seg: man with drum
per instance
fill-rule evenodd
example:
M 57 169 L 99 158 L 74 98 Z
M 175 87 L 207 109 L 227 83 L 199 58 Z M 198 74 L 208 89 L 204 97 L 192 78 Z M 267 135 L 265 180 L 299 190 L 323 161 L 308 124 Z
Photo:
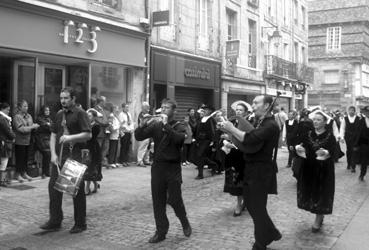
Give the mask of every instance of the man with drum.
M 50 201 L 49 208 L 50 218 L 49 216 L 49 221 L 40 227 L 42 229 L 51 231 L 60 229 L 63 218 L 62 203 L 63 193 L 56 190 L 54 186 L 59 174 L 58 167 L 62 167 L 68 157 L 81 163 L 82 159 L 82 150 L 84 147 L 84 143 L 91 138 L 91 129 L 89 120 L 86 112 L 80 108 L 76 107 L 75 101 L 76 99 L 76 93 L 74 89 L 70 87 L 68 87 L 61 90 L 60 97 L 62 108 L 57 114 L 51 130 L 52 132 L 50 140 L 51 160 L 50 179 L 48 188 Z M 74 214 L 75 224 L 69 233 L 79 233 L 87 229 L 86 220 L 86 197 L 84 191 L 84 181 L 81 181 L 78 193 L 74 199 L 73 197 L 74 209 Z M 62 154 L 59 153 L 62 149 Z M 61 159 L 58 158 L 61 154 Z

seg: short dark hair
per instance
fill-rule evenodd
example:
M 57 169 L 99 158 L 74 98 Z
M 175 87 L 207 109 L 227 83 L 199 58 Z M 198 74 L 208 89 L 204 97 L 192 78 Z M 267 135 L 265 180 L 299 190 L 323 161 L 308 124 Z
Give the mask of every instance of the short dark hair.
M 191 112 L 189 111 L 193 110 L 195 111 L 195 108 L 189 108 L 188 107 L 187 112 Z
M 103 102 L 104 102 L 105 98 L 104 100 L 104 97 L 100 96 L 96 98 L 96 103 L 99 104 Z
M 177 106 L 177 102 L 174 100 L 168 99 L 170 98 L 166 98 L 162 100 L 161 104 L 170 104 L 172 108 L 172 109 L 176 109 Z
M 71 98 L 73 99 L 74 97 L 75 99 L 77 94 L 74 88 L 69 86 L 64 88 L 61 90 L 61 93 L 69 93 Z
M 273 103 L 273 97 L 269 95 L 264 95 L 264 104 L 269 104 L 270 107 Z
M 282 108 L 279 110 L 284 111 L 285 110 L 284 107 L 280 107 Z
M 121 106 L 123 108 L 124 108 L 129 104 L 123 103 L 122 103 Z
M 47 105 L 43 105 L 40 110 L 40 114 L 43 115 L 44 115 L 45 109 L 48 108 L 49 108 L 50 112 L 51 111 L 49 106 Z
M 10 106 L 8 103 L 4 102 L 3 102 L 1 103 L 0 104 L 0 110 L 3 110 L 11 107 Z

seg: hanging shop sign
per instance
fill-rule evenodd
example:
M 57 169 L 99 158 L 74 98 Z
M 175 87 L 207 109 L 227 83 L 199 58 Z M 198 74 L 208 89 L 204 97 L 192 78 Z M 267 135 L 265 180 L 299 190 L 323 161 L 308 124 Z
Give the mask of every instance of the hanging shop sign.
M 153 27 L 164 26 L 168 26 L 169 24 L 169 10 L 165 10 L 167 11 L 157 11 L 152 13 L 153 17 Z
M 239 56 L 240 40 L 229 40 L 227 41 L 226 42 L 226 57 L 229 58 L 237 58 Z
M 101 31 L 100 27 L 96 26 L 89 26 L 85 23 L 75 23 L 74 21 L 70 20 L 66 20 L 63 22 L 64 26 L 63 32 L 58 33 L 59 37 L 63 37 L 63 43 L 66 44 L 70 44 L 74 43 L 76 45 L 87 43 L 89 47 L 86 48 L 86 51 L 91 54 L 96 52 L 98 48 L 98 45 L 97 32 Z

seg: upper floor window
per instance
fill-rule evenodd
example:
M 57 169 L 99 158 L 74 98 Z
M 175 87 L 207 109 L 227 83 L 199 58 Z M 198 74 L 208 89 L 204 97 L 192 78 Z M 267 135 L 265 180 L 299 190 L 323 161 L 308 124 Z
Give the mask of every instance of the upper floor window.
M 341 27 L 331 27 L 327 28 L 327 51 L 336 51 L 341 49 Z
M 202 49 L 208 49 L 209 41 L 208 28 L 209 24 L 208 23 L 208 16 L 209 0 L 198 0 L 198 10 L 199 30 L 199 48 Z
M 236 12 L 229 9 L 226 10 L 227 22 L 227 40 L 232 40 L 237 39 L 237 14 Z
M 176 33 L 175 29 L 174 20 L 174 0 L 159 0 L 159 9 L 160 11 L 169 10 L 169 25 L 167 26 L 161 26 L 159 31 L 159 35 L 160 39 L 171 42 L 175 41 L 175 33 Z
M 302 25 L 302 29 L 305 30 L 307 28 L 306 25 L 306 11 L 305 7 L 301 6 L 302 18 L 301 16 L 302 20 L 301 25 Z
M 298 11 L 299 13 L 298 9 L 299 11 L 298 7 L 298 3 L 297 0 L 293 0 L 293 11 L 294 21 L 297 26 L 298 22 Z

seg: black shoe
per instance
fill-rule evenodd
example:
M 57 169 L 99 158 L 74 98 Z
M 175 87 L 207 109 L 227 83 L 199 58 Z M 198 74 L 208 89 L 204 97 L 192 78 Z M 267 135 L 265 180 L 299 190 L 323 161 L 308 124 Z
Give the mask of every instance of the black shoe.
M 364 176 L 360 175 L 359 178 L 359 180 L 363 182 L 364 180 Z
M 39 227 L 42 228 L 40 229 L 51 231 L 55 231 L 60 230 L 61 226 L 61 223 L 53 223 L 47 222 Z
M 201 175 L 202 176 L 198 175 L 195 179 L 198 180 L 203 179 L 205 178 Z
M 313 232 L 311 233 L 316 233 L 320 232 L 321 228 L 322 227 L 317 227 L 317 228 L 313 226 L 311 230 Z
M 190 237 L 192 233 L 192 229 L 189 222 L 187 216 L 185 219 L 181 221 L 182 226 L 183 228 L 183 232 L 186 237 Z
M 278 241 L 282 238 L 282 234 L 276 229 L 274 233 L 272 238 L 271 238 L 269 242 L 266 242 L 267 244 L 268 245 L 272 243 L 274 241 Z
M 72 234 L 80 233 L 86 230 L 87 230 L 87 226 L 86 224 L 81 226 L 74 225 L 73 227 L 69 232 Z
M 166 239 L 166 235 L 165 234 L 161 234 L 157 232 L 155 232 L 154 236 L 149 239 L 149 243 L 158 243 L 165 240 Z
M 285 167 L 287 168 L 291 168 L 291 165 L 289 164 Z
M 252 250 L 265 250 L 268 248 L 266 246 L 262 246 L 256 242 L 253 244 Z
M 355 168 L 352 168 L 351 171 L 352 173 L 356 173 L 356 172 Z

